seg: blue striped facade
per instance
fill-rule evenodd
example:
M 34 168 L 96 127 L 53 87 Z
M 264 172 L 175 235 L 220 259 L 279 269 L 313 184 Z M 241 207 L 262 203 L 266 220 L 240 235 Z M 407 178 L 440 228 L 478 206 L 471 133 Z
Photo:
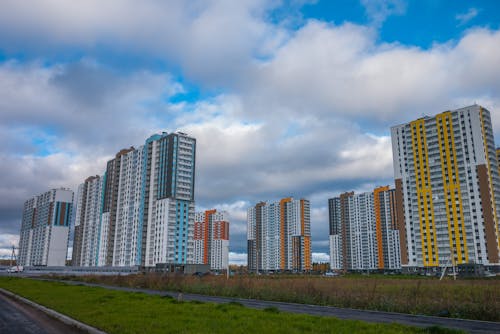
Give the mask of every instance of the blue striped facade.
M 55 209 L 54 225 L 57 226 L 69 226 L 72 204 L 70 203 L 66 203 L 56 202 Z M 62 220 L 62 225 L 61 223 Z

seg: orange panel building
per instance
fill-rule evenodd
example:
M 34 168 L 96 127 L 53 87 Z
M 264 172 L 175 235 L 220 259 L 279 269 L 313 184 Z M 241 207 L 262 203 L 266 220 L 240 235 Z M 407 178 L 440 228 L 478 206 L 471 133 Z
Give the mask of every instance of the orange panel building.
M 195 213 L 194 235 L 194 263 L 199 264 L 209 264 L 212 270 L 218 270 L 227 269 L 228 265 L 229 233 L 229 228 L 228 213 L 225 211 L 218 211 L 215 209 L 202 212 Z

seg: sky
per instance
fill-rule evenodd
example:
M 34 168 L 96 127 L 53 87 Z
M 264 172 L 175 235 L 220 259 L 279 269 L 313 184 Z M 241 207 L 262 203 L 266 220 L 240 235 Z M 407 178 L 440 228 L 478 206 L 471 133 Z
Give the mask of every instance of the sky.
M 76 188 L 89 175 L 103 174 L 107 161 L 122 148 L 141 145 L 152 133 L 181 131 L 197 138 L 196 185 L 195 194 L 197 211 L 213 208 L 230 212 L 230 263 L 246 264 L 246 209 L 260 201 L 271 201 L 290 196 L 310 199 L 313 261 L 328 261 L 328 199 L 346 191 L 367 192 L 380 185 L 393 185 L 393 175 L 390 127 L 421 117 L 477 103 L 490 110 L 497 144 L 500 136 L 500 1 L 389 0 L 283 1 L 239 0 L 166 0 L 88 0 L 76 1 L 58 0 L 0 1 L 0 203 L 0 257 L 10 257 L 10 247 L 18 242 L 23 203 L 29 198 L 56 187 Z

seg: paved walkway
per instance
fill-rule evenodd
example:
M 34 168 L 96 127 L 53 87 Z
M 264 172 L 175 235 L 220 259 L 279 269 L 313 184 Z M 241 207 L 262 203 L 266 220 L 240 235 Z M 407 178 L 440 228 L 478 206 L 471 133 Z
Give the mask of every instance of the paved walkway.
M 0 333 L 5 334 L 77 334 L 86 333 L 81 330 L 71 326 L 69 326 L 49 316 L 43 312 L 35 308 L 11 298 L 10 298 L 0 292 Z

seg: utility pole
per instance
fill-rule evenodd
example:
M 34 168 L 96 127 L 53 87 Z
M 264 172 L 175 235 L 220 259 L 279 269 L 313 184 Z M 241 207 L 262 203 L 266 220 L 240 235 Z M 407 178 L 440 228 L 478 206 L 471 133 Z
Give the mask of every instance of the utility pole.
M 259 274 L 259 252 L 260 254 L 259 249 L 257 249 L 256 252 L 257 257 L 256 258 L 256 273 L 258 277 Z
M 455 261 L 455 257 L 453 257 L 453 263 L 452 261 L 453 267 L 452 266 L 453 272 L 453 276 L 454 280 L 456 280 L 457 272 L 456 274 L 455 268 L 456 264 Z
M 451 256 L 449 257 L 447 262 L 442 270 L 441 276 L 439 280 L 441 281 L 445 275 L 446 273 L 447 268 L 450 263 L 451 259 Z
M 12 247 L 12 251 L 10 261 L 10 268 L 14 267 L 13 266 L 13 261 L 15 256 L 14 249 L 14 244 Z
M 16 246 L 12 245 L 12 249 L 10 265 L 11 269 L 13 268 L 13 261 L 15 261 L 16 265 L 16 269 L 18 273 L 19 271 L 19 264 L 16 257 L 15 251 L 15 247 Z
M 229 243 L 226 247 L 227 253 L 226 251 L 227 257 L 227 262 L 226 275 L 226 279 L 228 280 L 230 275 L 229 274 Z
M 450 255 L 446 264 L 445 265 L 440 277 L 440 280 L 442 280 L 446 273 L 446 271 L 450 264 L 451 262 L 452 267 L 452 271 L 453 279 L 456 280 L 457 273 L 455 269 L 456 264 L 455 260 L 454 251 L 454 247 L 452 247 L 451 250 Z

